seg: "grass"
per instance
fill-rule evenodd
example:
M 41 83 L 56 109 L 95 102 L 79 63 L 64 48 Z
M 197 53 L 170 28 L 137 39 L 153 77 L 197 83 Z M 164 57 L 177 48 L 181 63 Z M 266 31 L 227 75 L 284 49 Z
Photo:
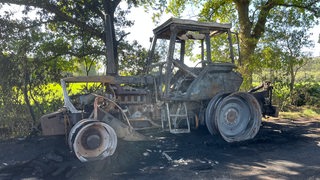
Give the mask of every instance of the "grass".
M 284 112 L 280 112 L 279 115 L 280 118 L 294 119 L 303 118 L 320 118 L 320 109 L 317 107 L 305 106 L 297 107 L 293 106 L 293 107 L 288 108 L 288 110 Z

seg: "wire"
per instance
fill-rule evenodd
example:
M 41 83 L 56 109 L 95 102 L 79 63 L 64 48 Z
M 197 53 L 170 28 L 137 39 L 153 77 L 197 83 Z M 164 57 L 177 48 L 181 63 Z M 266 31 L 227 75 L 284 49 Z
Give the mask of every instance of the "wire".
M 121 107 L 114 101 L 106 97 L 93 93 L 90 93 L 93 95 L 97 97 L 95 100 L 94 105 L 94 119 L 97 119 L 98 98 L 103 98 L 104 99 L 112 103 L 119 109 L 122 114 L 124 118 L 127 122 L 129 127 L 132 128 L 133 128 L 130 123 L 128 118 Z

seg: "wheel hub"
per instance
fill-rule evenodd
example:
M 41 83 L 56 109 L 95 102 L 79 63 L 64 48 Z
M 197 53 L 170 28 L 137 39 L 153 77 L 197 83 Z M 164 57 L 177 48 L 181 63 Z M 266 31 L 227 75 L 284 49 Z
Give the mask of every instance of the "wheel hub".
M 98 148 L 101 144 L 101 140 L 100 136 L 99 136 L 95 134 L 88 136 L 86 140 L 87 147 L 91 150 Z
M 236 123 L 238 118 L 238 113 L 235 109 L 231 108 L 233 109 L 228 109 L 226 113 L 225 112 L 225 117 L 224 119 L 226 120 L 227 124 L 231 125 Z
M 98 148 L 101 144 L 101 140 L 102 142 L 101 136 L 99 132 L 99 128 L 95 126 L 93 126 L 85 130 L 82 136 L 81 141 L 83 147 L 88 150 L 94 150 Z

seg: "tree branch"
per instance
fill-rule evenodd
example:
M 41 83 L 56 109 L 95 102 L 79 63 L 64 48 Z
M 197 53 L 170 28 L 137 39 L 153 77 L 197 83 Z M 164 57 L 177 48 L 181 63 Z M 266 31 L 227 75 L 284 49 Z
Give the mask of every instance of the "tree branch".
M 126 33 L 122 35 L 121 36 L 117 41 L 118 42 L 122 41 L 126 36 L 130 34 L 130 32 L 128 33 Z
M 237 12 L 238 10 L 238 15 L 240 26 L 240 33 L 244 34 L 247 37 L 251 36 L 250 35 L 250 31 L 247 30 L 251 30 L 252 26 L 252 24 L 249 18 L 249 7 L 250 1 L 248 0 L 234 0 L 232 1 L 236 4 Z
M 277 6 L 290 7 L 304 9 L 311 12 L 315 14 L 316 17 L 320 17 L 320 8 L 312 7 L 315 5 L 320 2 L 317 0 L 316 0 L 310 3 L 304 5 L 302 4 L 290 4 L 272 0 L 268 0 L 264 6 L 262 6 L 260 12 L 258 16 L 258 20 L 252 32 L 252 37 L 258 39 L 261 37 L 265 30 L 265 25 L 267 21 L 267 18 L 271 9 Z
M 256 39 L 259 39 L 265 31 L 265 27 L 270 10 L 274 7 L 275 7 L 275 3 L 274 5 L 273 0 L 268 0 L 265 5 L 261 7 L 260 14 L 259 12 L 257 23 L 256 23 L 254 28 L 252 32 L 252 37 Z
M 65 21 L 75 25 L 81 28 L 83 28 L 83 30 L 91 34 L 96 37 L 101 38 L 99 39 L 104 40 L 103 37 L 103 33 L 100 32 L 93 28 L 89 26 L 84 22 L 78 21 L 78 20 L 71 17 L 61 11 L 60 10 L 57 6 L 53 5 L 49 3 L 41 8 L 45 9 L 50 12 L 55 14 L 59 19 L 57 19 L 59 22 L 60 18 L 62 21 Z
M 50 1 L 44 0 L 32 0 L 28 1 L 20 0 L 0 0 L 0 3 L 4 3 L 20 5 L 25 5 L 32 6 L 38 8 L 43 9 L 51 13 L 55 14 L 57 22 L 58 21 L 64 21 L 77 26 L 96 37 L 97 37 L 104 41 L 104 34 L 91 27 L 84 22 L 82 22 L 69 16 L 63 12 L 54 4 L 50 3 Z
M 274 3 L 278 6 L 288 7 L 292 7 L 302 9 L 304 9 L 311 12 L 317 17 L 319 18 L 320 16 L 320 6 L 319 7 L 312 7 L 318 3 L 319 3 L 319 6 L 320 5 L 320 1 L 319 0 L 315 0 L 317 1 L 314 1 L 310 3 L 304 5 L 300 4 L 293 4 L 279 3 L 281 2 Z

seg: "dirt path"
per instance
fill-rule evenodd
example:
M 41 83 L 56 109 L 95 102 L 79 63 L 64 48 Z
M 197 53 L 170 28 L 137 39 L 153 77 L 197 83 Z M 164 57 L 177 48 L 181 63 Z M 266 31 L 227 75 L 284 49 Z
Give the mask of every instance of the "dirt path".
M 194 131 L 189 134 L 174 135 L 159 131 L 151 133 L 146 132 L 157 140 L 150 142 L 126 142 L 120 141 L 116 153 L 106 160 L 93 163 L 80 163 L 69 151 L 65 143 L 64 137 L 35 138 L 23 140 L 11 140 L 0 143 L 0 179 L 21 179 L 25 178 L 34 179 L 156 179 L 291 179 L 320 179 L 320 119 L 304 119 L 294 120 L 283 119 L 279 120 L 265 120 L 256 138 L 245 142 L 228 144 L 219 137 L 212 137 L 205 129 Z

